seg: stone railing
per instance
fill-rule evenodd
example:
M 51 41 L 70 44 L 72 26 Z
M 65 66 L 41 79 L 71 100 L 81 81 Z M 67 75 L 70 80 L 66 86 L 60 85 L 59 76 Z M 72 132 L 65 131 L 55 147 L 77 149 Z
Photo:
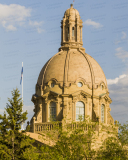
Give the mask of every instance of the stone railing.
M 103 125 L 98 123 L 96 124 L 95 122 L 91 122 L 91 124 L 85 124 L 84 122 L 82 123 L 78 122 L 68 123 L 64 125 L 64 124 L 61 123 L 63 122 L 49 122 L 37 123 L 39 122 L 35 121 L 35 117 L 33 117 L 33 122 L 30 126 L 30 132 L 36 133 L 40 133 L 46 131 L 56 130 L 60 128 L 62 125 L 62 128 L 65 127 L 63 128 L 67 127 L 72 130 L 79 129 L 83 129 L 81 130 L 88 131 L 90 129 L 94 131 L 98 131 L 98 134 L 101 129 L 104 130 L 108 129 L 109 131 L 113 131 L 113 129 L 119 130 L 117 129 L 119 128 L 115 126 L 117 125 L 113 125 L 113 127 L 108 124 L 103 124 Z
M 85 131 L 88 131 L 89 129 L 97 131 L 99 131 L 99 125 L 96 125 L 96 124 L 92 122 L 92 124 L 88 124 L 90 125 L 86 124 L 82 123 L 84 124 L 81 123 L 81 124 L 78 122 L 74 122 L 72 123 L 71 123 L 67 125 L 69 129 L 70 127 L 71 129 L 72 130 L 81 129 Z
M 49 122 L 46 122 L 42 123 L 35 123 L 34 126 L 34 133 L 41 133 L 42 132 L 49 131 L 59 128 L 62 124 L 62 122 L 55 123 Z
M 66 126 L 64 124 L 61 123 L 63 122 L 49 122 L 37 123 L 39 122 L 35 121 L 35 117 L 33 117 L 33 121 L 31 125 L 30 126 L 30 131 L 34 133 L 41 133 L 41 132 L 54 130 L 60 128 L 61 126 L 64 127 L 64 128 L 67 127 L 72 130 L 79 129 L 83 129 L 81 130 L 88 131 L 86 130 L 92 129 L 96 131 L 99 131 L 99 127 L 98 123 L 96 126 L 95 122 L 93 122 L 90 124 L 84 124 L 83 122 L 83 124 L 79 122 L 75 122 L 66 124 Z

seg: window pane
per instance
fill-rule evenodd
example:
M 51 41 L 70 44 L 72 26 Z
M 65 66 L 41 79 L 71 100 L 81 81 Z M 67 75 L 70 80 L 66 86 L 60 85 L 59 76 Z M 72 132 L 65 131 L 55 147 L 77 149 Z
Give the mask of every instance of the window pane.
M 74 38 L 74 26 L 72 29 L 72 35 Z
M 83 86 L 82 82 L 78 82 L 77 85 L 78 87 L 82 87 Z
M 79 100 L 76 104 L 76 107 L 84 107 L 84 103 L 80 101 Z
M 79 109 L 80 108 L 76 107 L 76 114 L 79 114 Z
M 101 122 L 104 123 L 104 105 L 101 105 Z
M 54 102 L 50 102 L 49 109 L 49 120 L 51 121 L 55 121 L 56 119 L 56 103 Z
M 50 107 L 56 107 L 56 103 L 55 102 L 51 102 L 50 105 Z
M 52 88 L 56 85 L 55 84 L 53 81 L 51 84 L 51 88 Z
M 76 121 L 80 120 L 79 119 L 79 115 L 76 115 Z
M 84 115 L 84 108 L 80 108 L 80 114 L 83 115 Z
M 79 100 L 76 104 L 76 121 L 83 120 L 84 120 L 84 109 L 85 111 L 84 103 L 80 101 Z

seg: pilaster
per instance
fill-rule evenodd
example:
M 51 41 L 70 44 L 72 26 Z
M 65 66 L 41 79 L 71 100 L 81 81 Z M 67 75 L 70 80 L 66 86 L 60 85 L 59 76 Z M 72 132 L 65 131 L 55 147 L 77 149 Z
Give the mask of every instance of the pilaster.
M 48 111 L 49 107 L 48 98 L 45 98 L 45 112 L 46 110 L 45 119 L 47 123 L 48 121 L 48 116 L 49 112 L 48 114 L 49 109 Z

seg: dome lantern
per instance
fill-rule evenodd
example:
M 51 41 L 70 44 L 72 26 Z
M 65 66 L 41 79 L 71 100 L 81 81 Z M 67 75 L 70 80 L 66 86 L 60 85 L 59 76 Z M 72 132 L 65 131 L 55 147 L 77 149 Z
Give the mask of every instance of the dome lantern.
M 68 50 L 70 48 L 80 48 L 82 50 L 86 50 L 81 46 L 83 46 L 82 35 L 82 27 L 83 27 L 82 23 L 83 23 L 81 19 L 80 18 L 79 12 L 75 9 L 73 8 L 73 4 L 71 4 L 71 7 L 65 11 L 65 13 L 62 21 L 61 22 L 61 46 L 59 50 Z

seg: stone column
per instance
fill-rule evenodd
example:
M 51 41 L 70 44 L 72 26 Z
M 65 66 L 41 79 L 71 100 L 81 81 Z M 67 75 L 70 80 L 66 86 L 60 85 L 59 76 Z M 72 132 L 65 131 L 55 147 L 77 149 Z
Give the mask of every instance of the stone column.
M 76 37 L 77 35 L 77 42 L 81 41 L 80 40 L 80 32 L 79 23 L 77 21 L 77 29 L 76 27 L 77 31 L 76 33 L 77 33 Z
M 69 41 L 72 41 L 72 26 L 70 22 L 69 25 Z
M 63 97 L 63 117 L 65 118 L 66 116 L 66 120 L 68 115 L 67 114 L 68 101 L 68 97 Z
M 49 115 L 48 111 L 49 107 L 48 98 L 45 98 L 45 121 L 48 122 L 48 113 Z
M 101 122 L 101 100 L 99 100 L 99 122 Z
M 49 120 L 49 104 L 47 102 L 46 107 L 46 122 L 50 121 Z
M 37 122 L 42 123 L 42 99 L 39 99 L 36 106 L 37 106 L 38 110 L 37 108 L 36 114 L 36 118 Z
M 105 105 L 105 124 L 107 124 L 107 105 Z
M 82 43 L 82 26 L 81 29 L 81 40 L 80 40 Z
M 75 95 L 73 98 L 72 104 L 73 102 L 73 109 L 74 107 L 73 112 L 73 120 L 76 121 L 76 105 L 77 97 Z
M 57 117 L 56 121 L 57 120 L 59 119 L 57 118 L 59 113 L 59 98 L 57 96 L 56 107 L 56 119 Z
M 72 103 L 72 121 L 76 120 L 74 118 L 74 103 Z
M 33 117 L 33 133 L 35 133 L 35 117 Z
M 76 121 L 76 101 L 74 104 L 74 121 Z
M 63 21 L 63 42 L 65 42 L 65 23 Z

